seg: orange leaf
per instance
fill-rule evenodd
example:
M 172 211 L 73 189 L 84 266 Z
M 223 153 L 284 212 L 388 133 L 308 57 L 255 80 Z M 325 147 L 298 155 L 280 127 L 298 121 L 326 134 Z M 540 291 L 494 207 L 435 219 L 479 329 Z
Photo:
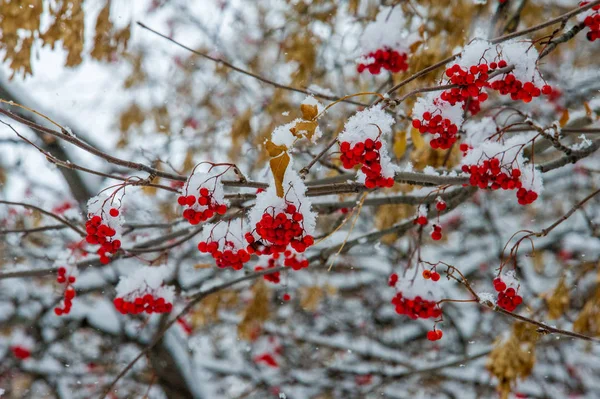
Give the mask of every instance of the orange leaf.
M 275 157 L 279 155 L 287 150 L 287 147 L 284 145 L 278 145 L 274 144 L 271 140 L 267 140 L 266 145 L 265 144 L 268 153 L 270 157 Z
M 309 121 L 313 120 L 318 114 L 318 107 L 315 105 L 303 104 L 300 106 L 302 114 L 302 119 Z
M 563 127 L 566 125 L 569 120 L 569 113 L 568 109 L 565 109 L 563 112 L 559 121 L 560 126 Z
M 297 122 L 295 126 L 289 130 L 296 136 L 297 136 L 302 132 L 307 132 L 303 135 L 308 139 L 311 140 L 318 125 L 319 124 L 315 121 L 304 121 L 300 122 Z
M 285 172 L 290 162 L 290 157 L 287 152 L 282 152 L 280 155 L 275 157 L 270 160 L 270 165 L 271 169 L 274 179 L 276 187 L 277 194 L 280 198 L 284 197 L 284 191 L 283 184 Z

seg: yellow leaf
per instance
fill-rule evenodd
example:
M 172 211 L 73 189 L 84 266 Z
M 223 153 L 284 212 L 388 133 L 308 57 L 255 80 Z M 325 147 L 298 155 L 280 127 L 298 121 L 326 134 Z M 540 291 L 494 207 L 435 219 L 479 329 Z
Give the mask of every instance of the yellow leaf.
M 299 136 L 303 132 L 307 132 L 303 135 L 308 139 L 311 140 L 318 125 L 317 121 L 302 121 L 296 123 L 296 125 L 292 128 L 290 130 L 294 136 Z
M 286 169 L 290 161 L 290 157 L 287 152 L 282 152 L 280 155 L 270 160 L 270 165 L 272 173 L 274 178 L 277 194 L 280 198 L 284 198 L 284 192 L 283 183 Z
M 422 42 L 423 41 L 419 40 L 410 45 L 410 49 L 409 47 L 411 53 L 415 53 L 419 47 L 422 43 Z
M 395 134 L 394 141 L 393 150 L 395 155 L 397 159 L 399 159 L 403 157 L 406 151 L 407 145 L 407 138 L 406 131 L 400 131 Z
M 413 128 L 411 128 L 411 139 L 414 146 L 418 151 L 426 146 L 426 144 L 420 133 L 417 129 Z
M 560 126 L 563 127 L 566 125 L 569 120 L 569 113 L 568 109 L 565 109 L 563 112 L 559 121 Z
M 300 108 L 301 108 L 302 115 L 302 119 L 309 121 L 314 119 L 318 114 L 318 107 L 315 105 L 305 104 L 301 104 Z
M 267 140 L 265 146 L 270 157 L 275 157 L 279 155 L 287 150 L 287 147 L 284 145 L 278 145 L 274 144 L 271 140 Z

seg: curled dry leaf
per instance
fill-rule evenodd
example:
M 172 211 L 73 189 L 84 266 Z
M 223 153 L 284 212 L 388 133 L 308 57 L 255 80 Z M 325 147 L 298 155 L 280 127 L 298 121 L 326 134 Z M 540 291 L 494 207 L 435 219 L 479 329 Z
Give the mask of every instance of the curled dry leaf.
M 270 166 L 276 186 L 277 195 L 280 197 L 284 196 L 283 182 L 286 170 L 290 162 L 290 157 L 287 151 L 287 147 L 283 145 L 275 145 L 272 141 L 268 140 L 266 146 L 267 151 L 271 157 Z

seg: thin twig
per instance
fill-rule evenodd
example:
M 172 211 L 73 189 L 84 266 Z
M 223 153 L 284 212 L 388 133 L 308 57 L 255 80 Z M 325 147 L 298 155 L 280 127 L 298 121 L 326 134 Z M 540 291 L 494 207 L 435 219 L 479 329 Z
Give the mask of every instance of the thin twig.
M 217 58 L 193 49 L 159 32 L 138 21 L 137 24 L 141 27 L 161 37 L 186 50 L 192 53 L 212 61 L 223 65 L 235 71 L 251 77 L 262 82 L 273 86 L 277 88 L 309 95 L 313 95 L 320 98 L 333 101 L 341 101 L 352 104 L 367 107 L 369 104 L 357 102 L 352 100 L 342 99 L 343 97 L 332 96 L 316 92 L 289 86 L 273 81 L 262 76 L 236 66 L 221 58 Z
M 75 231 L 81 236 L 85 238 L 86 234 L 83 230 L 71 223 L 67 220 L 61 217 L 43 209 L 34 205 L 20 202 L 15 202 L 0 200 L 0 204 L 2 204 L 22 207 L 35 210 L 43 214 L 53 218 L 63 224 Z

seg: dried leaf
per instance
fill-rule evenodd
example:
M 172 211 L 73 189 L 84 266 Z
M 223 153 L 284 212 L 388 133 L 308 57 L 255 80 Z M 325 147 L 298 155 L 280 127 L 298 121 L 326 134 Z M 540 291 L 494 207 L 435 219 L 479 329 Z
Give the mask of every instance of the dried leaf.
M 302 119 L 309 121 L 313 120 L 318 114 L 318 107 L 315 105 L 305 104 L 301 104 Z
M 102 61 L 111 61 L 117 53 L 121 53 L 126 49 L 130 36 L 131 27 L 128 26 L 121 30 L 116 31 L 110 19 L 110 8 L 111 2 L 107 0 L 106 4 L 100 12 L 96 21 L 94 43 L 94 47 L 90 53 L 90 54 L 94 59 Z
M 218 320 L 218 313 L 220 309 L 225 309 L 234 307 L 238 302 L 238 296 L 236 292 L 232 290 L 223 290 L 216 293 L 208 295 L 207 297 L 203 299 L 200 306 L 196 306 L 190 314 L 190 321 L 194 328 L 204 326 Z
M 600 335 L 600 285 L 597 285 L 595 293 L 586 303 L 573 324 L 573 330 L 578 333 L 596 336 Z
M 325 290 L 323 287 L 315 286 L 309 287 L 304 287 L 300 289 L 300 306 L 304 309 L 312 312 L 316 311 L 323 298 L 325 295 Z
M 295 136 L 300 137 L 305 136 L 308 140 L 312 140 L 312 138 L 318 125 L 317 121 L 298 121 L 295 126 L 290 129 L 290 130 Z
M 552 293 L 547 299 L 548 308 L 549 312 L 548 315 L 551 320 L 557 319 L 563 315 L 569 307 L 569 290 L 566 284 L 565 278 L 563 276 L 556 287 Z
M 395 133 L 394 139 L 393 150 L 395 155 L 397 159 L 401 159 L 404 155 L 406 151 L 407 147 L 407 136 L 406 131 L 400 131 Z
M 413 144 L 414 147 L 418 150 L 419 150 L 426 147 L 427 145 L 424 140 L 422 135 L 417 129 L 413 128 L 411 128 L 411 140 Z
M 564 127 L 567 123 L 569 120 L 569 113 L 568 109 L 565 109 L 562 113 L 560 120 L 559 118 L 559 123 L 561 127 Z
M 269 161 L 271 169 L 275 183 L 277 195 L 281 198 L 285 197 L 284 196 L 284 190 L 283 183 L 286 170 L 290 162 L 290 155 L 286 152 L 282 152 L 278 157 L 273 158 Z

